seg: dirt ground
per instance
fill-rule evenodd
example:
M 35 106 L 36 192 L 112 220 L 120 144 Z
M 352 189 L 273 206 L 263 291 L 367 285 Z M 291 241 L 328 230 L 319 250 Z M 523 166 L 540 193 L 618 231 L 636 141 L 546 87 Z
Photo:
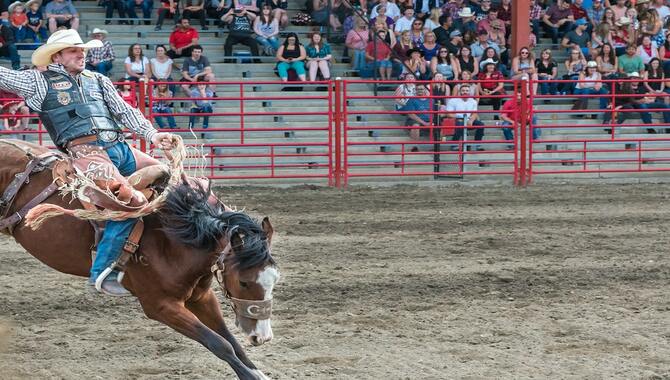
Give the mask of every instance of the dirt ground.
M 222 189 L 228 202 L 258 216 L 269 215 L 278 233 L 273 247 L 284 278 L 275 293 L 274 340 L 261 347 L 248 347 L 249 355 L 266 374 L 276 379 L 670 379 L 670 282 L 668 185 L 537 185 L 525 190 L 508 187 L 419 187 L 355 188 L 345 191 L 314 187 Z M 83 279 L 62 275 L 39 263 L 6 237 L 1 239 L 0 259 L 0 379 L 232 379 L 232 371 L 201 346 L 144 317 L 133 299 L 116 300 L 86 293 Z

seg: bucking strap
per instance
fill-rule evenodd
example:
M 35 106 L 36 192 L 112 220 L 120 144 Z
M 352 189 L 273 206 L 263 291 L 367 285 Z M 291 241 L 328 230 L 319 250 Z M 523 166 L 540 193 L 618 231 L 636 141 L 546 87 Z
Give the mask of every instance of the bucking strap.
M 144 231 L 144 223 L 142 219 L 139 219 L 134 226 L 128 238 L 124 244 L 121 254 L 118 259 L 113 265 L 114 269 L 121 271 L 125 271 L 126 266 L 131 257 L 135 254 L 139 247 L 139 243 L 141 239 L 142 235 Z
M 18 211 L 14 213 L 8 217 L 0 220 L 0 231 L 4 230 L 8 228 L 10 229 L 20 222 L 30 210 L 45 200 L 57 191 L 58 187 L 55 183 L 52 183 L 47 187 Z
M 0 217 L 4 217 L 10 208 L 17 194 L 23 185 L 29 182 L 29 176 L 35 169 L 41 166 L 43 168 L 45 167 L 54 160 L 58 158 L 57 154 L 52 152 L 48 152 L 32 158 L 28 163 L 23 172 L 16 174 L 0 198 Z

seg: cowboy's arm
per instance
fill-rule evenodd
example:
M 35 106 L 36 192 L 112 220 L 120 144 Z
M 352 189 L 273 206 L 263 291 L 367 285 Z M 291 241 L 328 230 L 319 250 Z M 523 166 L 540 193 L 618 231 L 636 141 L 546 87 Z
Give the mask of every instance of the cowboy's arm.
M 0 88 L 9 92 L 15 93 L 25 99 L 33 97 L 37 92 L 37 82 L 43 80 L 43 78 L 39 78 L 39 72 L 35 70 L 27 70 L 23 71 L 11 70 L 0 66 Z

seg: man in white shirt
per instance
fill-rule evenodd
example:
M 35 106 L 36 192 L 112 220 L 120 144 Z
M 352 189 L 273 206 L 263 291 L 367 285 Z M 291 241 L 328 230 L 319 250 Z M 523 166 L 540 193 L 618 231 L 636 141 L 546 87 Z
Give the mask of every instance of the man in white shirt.
M 370 16 L 371 19 L 376 18 L 378 14 L 377 10 L 379 6 L 384 6 L 386 9 L 386 16 L 393 18 L 394 22 L 400 18 L 401 14 L 399 7 L 394 3 L 390 2 L 387 0 L 380 0 L 378 4 L 372 9 Z
M 396 22 L 394 31 L 397 37 L 403 32 L 407 30 L 411 30 L 413 21 L 415 20 L 414 13 L 414 9 L 410 8 L 405 9 L 403 17 L 399 18 Z
M 669 7 L 665 5 L 665 0 L 654 0 L 652 5 L 651 6 L 652 9 L 655 9 L 660 17 L 660 19 L 664 21 L 666 17 L 670 16 L 670 9 Z
M 459 93 L 462 98 L 450 98 L 446 104 L 439 109 L 446 112 L 445 117 L 455 119 L 455 125 L 462 128 L 456 128 L 451 141 L 457 141 L 462 140 L 464 132 L 468 127 L 481 127 L 485 125 L 479 119 L 477 113 L 471 113 L 477 110 L 477 101 L 471 97 L 470 84 L 465 83 L 460 85 Z M 482 141 L 484 134 L 484 128 L 476 128 L 475 137 L 475 141 Z M 479 151 L 483 150 L 480 145 L 475 145 L 475 149 Z

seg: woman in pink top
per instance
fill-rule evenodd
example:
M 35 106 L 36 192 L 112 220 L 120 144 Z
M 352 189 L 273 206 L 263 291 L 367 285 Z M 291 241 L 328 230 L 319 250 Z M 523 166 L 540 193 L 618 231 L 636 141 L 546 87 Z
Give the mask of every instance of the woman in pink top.
M 366 65 L 365 52 L 369 38 L 369 31 L 365 21 L 359 18 L 357 18 L 353 29 L 349 31 L 346 37 L 345 45 L 352 52 L 353 62 L 353 69 L 361 71 Z

